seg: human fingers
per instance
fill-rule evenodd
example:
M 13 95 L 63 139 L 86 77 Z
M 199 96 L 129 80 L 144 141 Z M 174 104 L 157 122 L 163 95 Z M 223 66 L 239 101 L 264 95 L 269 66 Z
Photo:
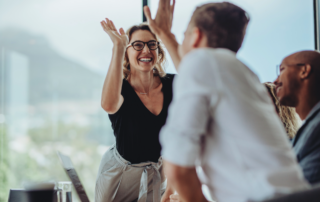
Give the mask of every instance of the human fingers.
M 166 199 L 162 198 L 161 197 L 161 202 L 170 202 L 170 199 L 168 198 L 164 198 Z
M 112 20 L 110 20 L 110 22 L 111 26 L 114 31 L 118 31 L 117 30 Z
M 179 197 L 178 199 L 176 198 L 171 198 L 170 196 L 170 202 L 180 202 Z
M 170 195 L 170 200 L 179 200 L 179 195 L 175 194 L 171 194 L 173 195 Z
M 119 31 L 121 35 L 125 35 L 125 32 L 123 28 L 120 28 Z
M 175 5 L 175 0 L 173 0 L 173 2 L 171 6 L 170 7 L 170 11 L 173 16 Z
M 154 20 L 152 19 L 151 14 L 150 8 L 148 6 L 144 6 L 144 12 L 147 19 L 147 21 L 152 32 L 156 34 L 157 34 L 156 31 L 157 33 L 157 28 Z
M 169 9 L 170 7 L 170 1 L 172 0 L 159 0 L 158 10 L 161 9 Z
M 112 21 L 110 19 L 106 18 L 107 25 L 110 30 L 114 31 L 114 26 L 113 28 Z M 116 31 L 116 30 L 115 29 L 115 31 Z
M 100 23 L 103 29 L 104 27 L 105 29 L 104 21 L 101 21 Z
M 106 22 L 104 21 L 99 22 L 101 23 L 101 25 L 105 31 L 106 31 L 110 30 Z
M 148 24 L 152 32 L 156 34 L 156 35 L 160 34 L 157 32 L 159 31 L 158 28 L 159 28 L 156 22 L 154 22 L 156 21 L 152 19 L 150 10 L 151 9 L 147 6 L 144 7 L 144 12 L 147 19 Z
M 147 19 L 147 20 L 149 23 L 149 25 L 151 21 L 153 21 L 151 16 L 151 12 L 149 7 L 148 6 L 144 6 L 144 9 L 143 7 L 145 15 Z
M 166 8 L 166 9 L 170 9 L 170 4 L 171 0 L 166 0 L 165 4 Z
M 170 202 L 180 202 L 180 200 L 178 199 L 171 199 L 170 197 Z
M 106 19 L 106 24 L 108 27 L 108 29 L 112 30 L 112 27 L 109 19 L 107 17 Z

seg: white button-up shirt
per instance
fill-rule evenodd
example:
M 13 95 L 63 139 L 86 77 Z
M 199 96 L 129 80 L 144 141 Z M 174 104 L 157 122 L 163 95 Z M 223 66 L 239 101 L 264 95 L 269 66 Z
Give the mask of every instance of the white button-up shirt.
M 167 121 L 160 134 L 160 141 L 162 145 L 162 155 L 164 159 L 174 164 L 187 167 L 194 166 L 199 161 L 204 172 L 205 178 L 200 180 L 209 187 L 211 195 L 220 202 L 237 202 L 258 201 L 280 194 L 306 188 L 309 186 L 305 180 L 290 145 L 282 123 L 276 113 L 272 102 L 265 87 L 260 83 L 258 78 L 252 71 L 236 58 L 236 54 L 226 49 L 201 48 L 188 53 L 181 62 L 178 75 L 174 82 L 174 94 Z

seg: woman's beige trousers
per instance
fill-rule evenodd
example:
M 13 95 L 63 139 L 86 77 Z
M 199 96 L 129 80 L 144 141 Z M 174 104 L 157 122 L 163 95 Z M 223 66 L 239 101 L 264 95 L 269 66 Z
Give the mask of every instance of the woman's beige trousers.
M 115 144 L 103 155 L 100 165 L 98 175 L 96 180 L 95 197 L 95 202 L 130 202 L 134 201 L 141 202 L 160 202 L 161 196 L 164 192 L 166 187 L 166 181 L 163 173 L 162 160 L 160 156 L 158 163 L 151 162 L 147 162 L 136 164 L 132 164 L 121 157 L 117 150 Z

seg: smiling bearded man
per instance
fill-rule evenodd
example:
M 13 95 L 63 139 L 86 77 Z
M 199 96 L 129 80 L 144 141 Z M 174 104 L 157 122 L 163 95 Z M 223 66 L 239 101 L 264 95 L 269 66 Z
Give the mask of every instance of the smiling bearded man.
M 295 107 L 297 112 L 304 123 L 297 133 L 293 141 L 293 146 L 296 153 L 298 161 L 302 168 L 306 178 L 311 184 L 320 183 L 320 53 L 316 51 L 302 51 L 293 54 L 285 58 L 280 65 L 280 74 L 275 82 L 276 86 L 277 95 L 281 104 L 286 106 Z

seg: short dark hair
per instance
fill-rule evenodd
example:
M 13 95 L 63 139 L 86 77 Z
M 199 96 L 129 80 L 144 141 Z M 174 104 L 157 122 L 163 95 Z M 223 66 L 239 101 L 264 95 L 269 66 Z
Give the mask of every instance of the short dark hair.
M 237 52 L 240 48 L 245 34 L 244 30 L 249 21 L 249 15 L 241 8 L 231 3 L 227 2 L 220 3 L 208 3 L 196 8 L 191 19 L 190 23 L 195 26 L 199 28 L 206 36 L 208 40 L 208 46 L 215 48 L 226 48 L 232 51 Z

